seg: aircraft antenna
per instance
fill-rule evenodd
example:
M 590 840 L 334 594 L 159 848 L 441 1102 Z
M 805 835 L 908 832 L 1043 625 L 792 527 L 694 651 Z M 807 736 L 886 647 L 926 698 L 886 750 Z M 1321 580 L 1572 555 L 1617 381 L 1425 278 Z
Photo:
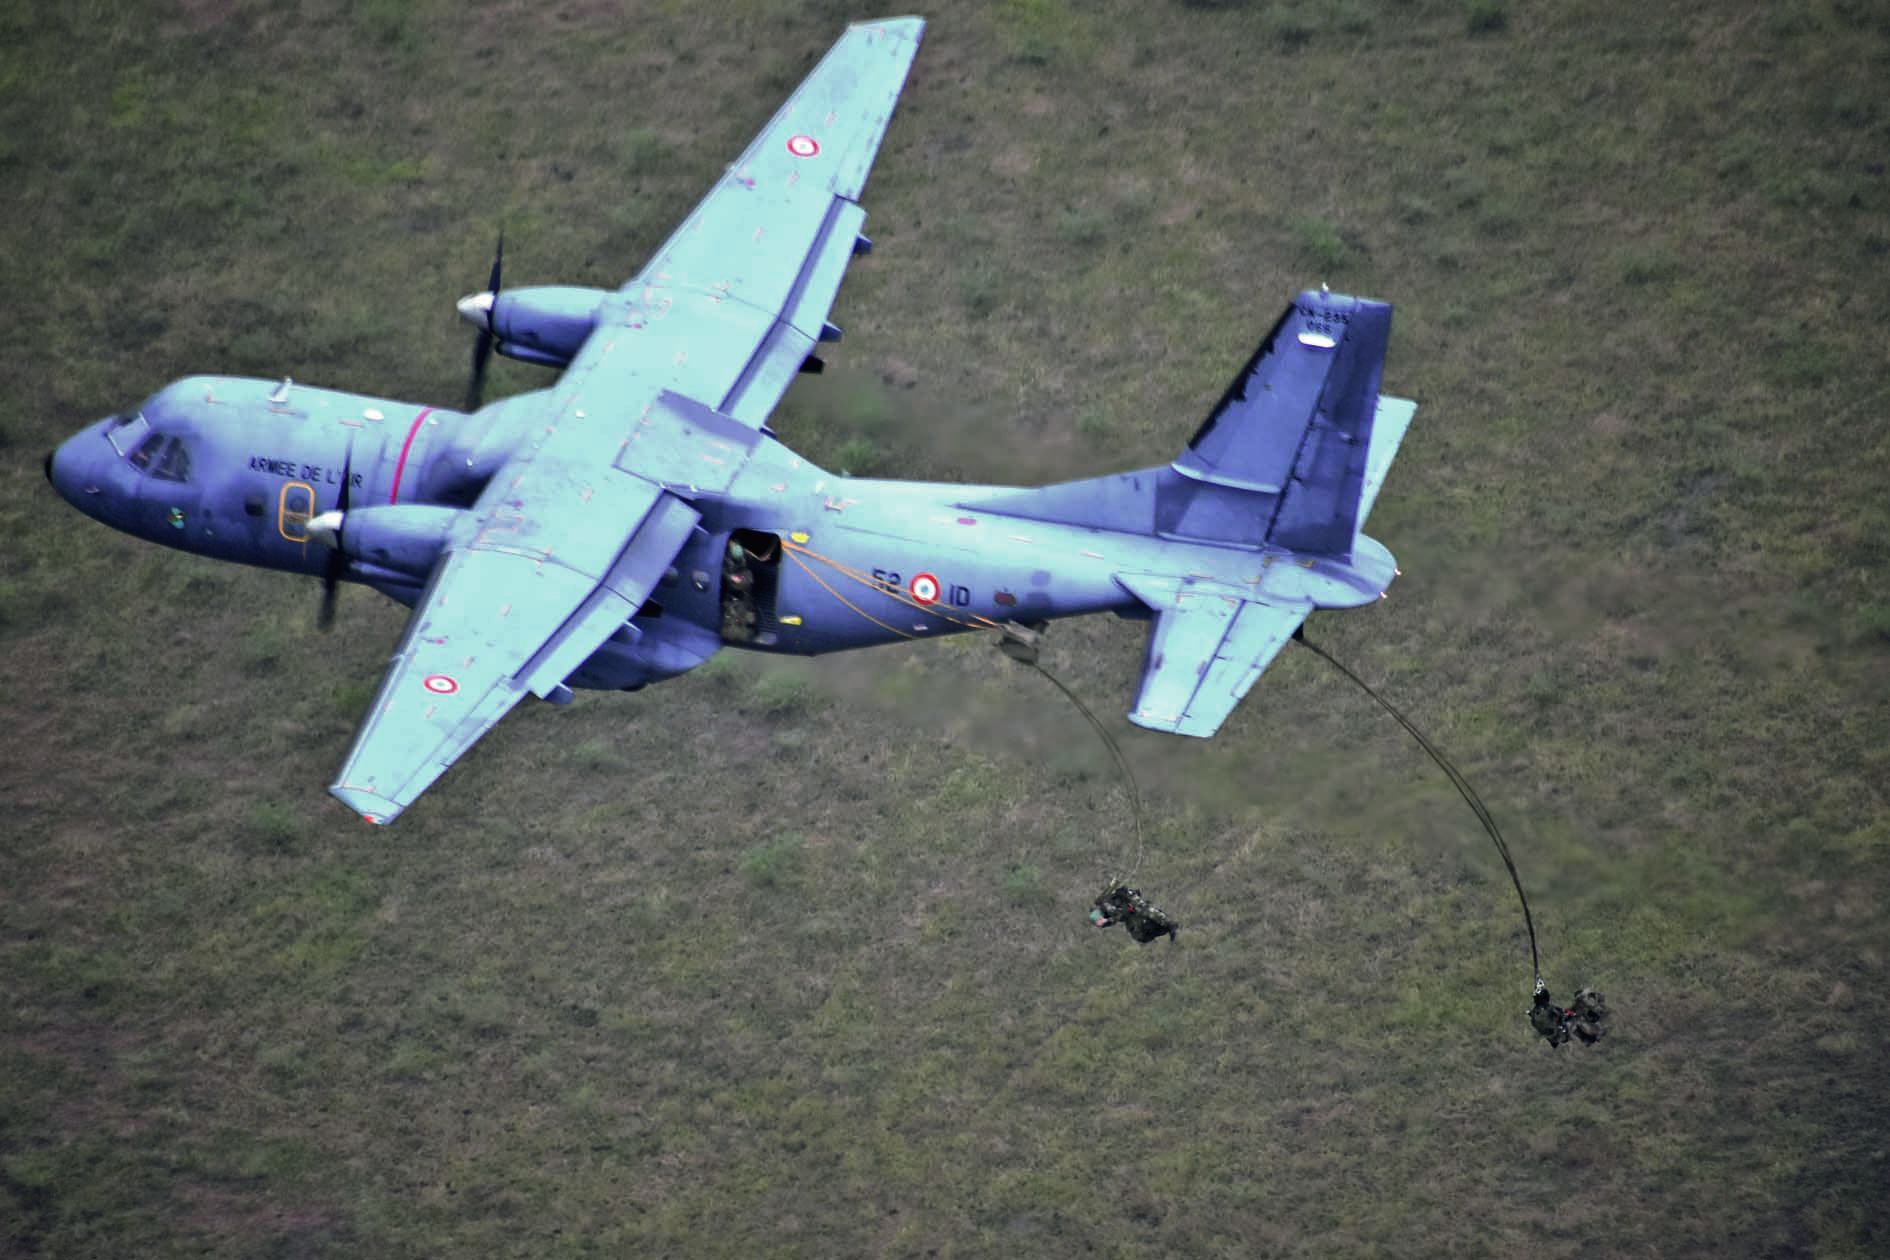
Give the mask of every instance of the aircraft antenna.
M 1536 991 L 1544 988 L 1532 915 L 1516 865 L 1492 815 L 1468 781 L 1443 753 L 1432 744 L 1414 724 L 1359 677 L 1324 650 L 1304 637 L 1303 626 L 1294 633 L 1294 640 L 1324 660 L 1355 684 L 1375 701 L 1409 733 L 1447 775 L 1484 826 L 1509 873 L 1520 901 L 1528 934 Z

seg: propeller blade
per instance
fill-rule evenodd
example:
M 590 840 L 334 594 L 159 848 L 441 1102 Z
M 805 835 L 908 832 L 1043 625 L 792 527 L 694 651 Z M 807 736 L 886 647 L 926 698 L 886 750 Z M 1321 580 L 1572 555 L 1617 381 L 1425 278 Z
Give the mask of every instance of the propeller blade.
M 337 525 L 331 550 L 324 570 L 322 597 L 318 611 L 317 629 L 326 634 L 332 629 L 335 619 L 339 582 L 347 567 L 347 558 L 340 545 L 340 530 L 343 526 Z M 350 504 L 352 476 L 351 472 L 353 439 L 351 435 L 344 457 L 341 483 L 334 511 L 344 520 Z
M 351 479 L 352 449 L 355 436 L 351 433 L 344 455 L 343 473 L 337 499 L 336 510 L 344 514 L 349 510 L 352 490 Z
M 494 340 L 492 333 L 483 329 L 477 333 L 472 352 L 472 358 L 468 389 L 463 410 L 468 413 L 477 412 L 482 404 L 483 391 Z
M 329 572 L 325 574 L 321 601 L 318 612 L 317 627 L 320 632 L 327 633 L 332 631 L 336 613 L 338 586 L 338 578 L 334 571 L 334 558 L 331 556 Z
M 470 413 L 478 410 L 482 403 L 484 386 L 494 344 L 492 325 L 492 313 L 502 286 L 503 246 L 503 228 L 500 229 L 486 292 L 490 295 L 490 303 L 485 306 L 485 325 L 477 334 L 473 348 L 469 384 L 464 410 Z

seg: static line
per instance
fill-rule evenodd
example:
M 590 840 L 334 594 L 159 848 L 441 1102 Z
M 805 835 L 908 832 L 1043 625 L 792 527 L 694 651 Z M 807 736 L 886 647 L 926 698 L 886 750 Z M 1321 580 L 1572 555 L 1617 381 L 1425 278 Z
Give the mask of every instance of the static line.
M 1101 738 L 1121 772 L 1130 797 L 1136 846 L 1128 871 L 1120 877 L 1107 876 L 1112 883 L 1124 883 L 1134 878 L 1140 867 L 1145 849 L 1142 803 L 1137 782 L 1118 743 L 1096 715 L 1059 679 L 1034 659 L 1013 658 L 1027 665 L 1047 679 L 1073 704 Z
M 1399 711 L 1350 670 L 1304 636 L 1303 627 L 1293 635 L 1294 640 L 1326 661 L 1374 700 L 1410 734 L 1448 777 L 1485 828 L 1510 874 L 1525 917 L 1536 987 L 1540 989 L 1543 984 L 1532 914 L 1515 863 L 1492 815 L 1460 771 Z

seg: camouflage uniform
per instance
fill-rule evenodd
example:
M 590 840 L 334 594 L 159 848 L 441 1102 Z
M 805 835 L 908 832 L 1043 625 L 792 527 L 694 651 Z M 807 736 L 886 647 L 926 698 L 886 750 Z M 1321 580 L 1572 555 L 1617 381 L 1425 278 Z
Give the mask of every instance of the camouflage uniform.
M 1585 1044 L 1593 1044 L 1600 1039 L 1604 1032 L 1603 1024 L 1608 1012 L 1600 995 L 1590 987 L 1579 990 L 1566 1014 L 1567 1025 L 1577 1038 Z
M 737 542 L 731 540 L 725 552 L 722 588 L 722 637 L 729 641 L 745 641 L 753 638 L 757 619 L 753 603 L 753 576 L 745 549 Z
M 1544 986 L 1537 990 L 1529 1016 L 1532 1027 L 1547 1039 L 1551 1047 L 1560 1047 L 1570 1039 L 1571 1034 L 1586 1044 L 1593 1045 L 1604 1033 L 1603 1023 L 1608 1013 L 1599 994 L 1591 988 L 1584 988 L 1578 992 L 1572 1005 L 1564 1009 L 1555 1003 Z
M 1171 917 L 1147 900 L 1140 891 L 1123 885 L 1118 885 L 1098 897 L 1088 918 L 1096 928 L 1108 928 L 1121 921 L 1137 943 L 1147 944 L 1163 935 L 1176 940 L 1179 926 Z
M 1567 1042 L 1569 1036 L 1564 1010 L 1556 1005 L 1545 986 L 1537 989 L 1529 1016 L 1530 1023 L 1536 1031 L 1547 1039 L 1551 1047 L 1558 1047 Z

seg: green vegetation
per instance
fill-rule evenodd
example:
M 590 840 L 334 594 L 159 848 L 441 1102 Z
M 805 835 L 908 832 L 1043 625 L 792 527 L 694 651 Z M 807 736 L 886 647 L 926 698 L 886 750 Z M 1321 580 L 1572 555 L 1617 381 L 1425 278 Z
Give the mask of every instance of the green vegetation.
M 323 793 L 405 616 L 366 591 L 344 591 L 335 634 L 315 633 L 316 584 L 191 558 L 108 533 L 50 495 L 40 460 L 66 433 L 188 371 L 250 371 L 450 404 L 461 393 L 469 343 L 451 302 L 481 285 L 500 223 L 515 283 L 616 284 L 639 266 L 860 6 L 737 0 L 621 6 L 13 5 L 0 10 L 0 274 L 13 334 L 0 342 L 0 720 L 0 1256 L 1876 1255 L 1890 1236 L 1890 1078 L 1872 1008 L 1890 952 L 1890 606 L 1886 602 L 1890 288 L 1890 23 L 1853 0 L 1740 8 L 1438 0 L 941 3 L 865 199 L 876 251 L 855 263 L 833 318 L 847 333 L 777 415 L 782 436 L 821 464 L 962 480 L 1058 479 L 1169 459 L 1296 288 L 1322 280 L 1399 304 L 1386 385 L 1424 404 L 1371 523 L 1404 564 L 1387 603 L 1310 627 L 1459 761 L 1508 833 L 1533 897 L 1551 983 L 1602 987 L 1619 1026 L 1599 1049 L 1550 1055 L 1526 1030 L 1527 950 L 1504 873 L 1449 786 L 1368 702 L 1306 653 L 1285 653 L 1215 742 L 1163 740 L 1124 723 L 1143 633 L 1109 618 L 1055 627 L 1047 660 L 1120 734 L 1152 811 L 1138 882 L 1184 922 L 1181 943 L 1141 949 L 1082 920 L 1102 878 L 1134 852 L 1110 759 L 1052 689 L 968 638 L 797 666 L 735 658 L 643 693 L 522 707 L 390 832 L 360 827 Z M 493 396 L 547 378 L 501 362 Z
M 1465 7 L 1468 31 L 1473 35 L 1497 33 L 1506 30 L 1508 23 L 1508 9 L 1507 0 L 1469 0 Z
M 1347 250 L 1344 242 L 1337 230 L 1325 220 L 1312 217 L 1301 217 L 1294 222 L 1293 227 L 1306 258 L 1324 275 L 1335 273 L 1346 260 Z
M 1003 879 L 1002 887 L 1005 897 L 1017 907 L 1044 909 L 1054 903 L 1054 895 L 1044 887 L 1042 873 L 1036 865 L 1025 864 L 1012 866 Z
M 802 842 L 797 838 L 789 837 L 764 843 L 745 852 L 738 862 L 744 875 L 757 887 L 766 888 L 779 886 L 790 882 L 796 873 Z

